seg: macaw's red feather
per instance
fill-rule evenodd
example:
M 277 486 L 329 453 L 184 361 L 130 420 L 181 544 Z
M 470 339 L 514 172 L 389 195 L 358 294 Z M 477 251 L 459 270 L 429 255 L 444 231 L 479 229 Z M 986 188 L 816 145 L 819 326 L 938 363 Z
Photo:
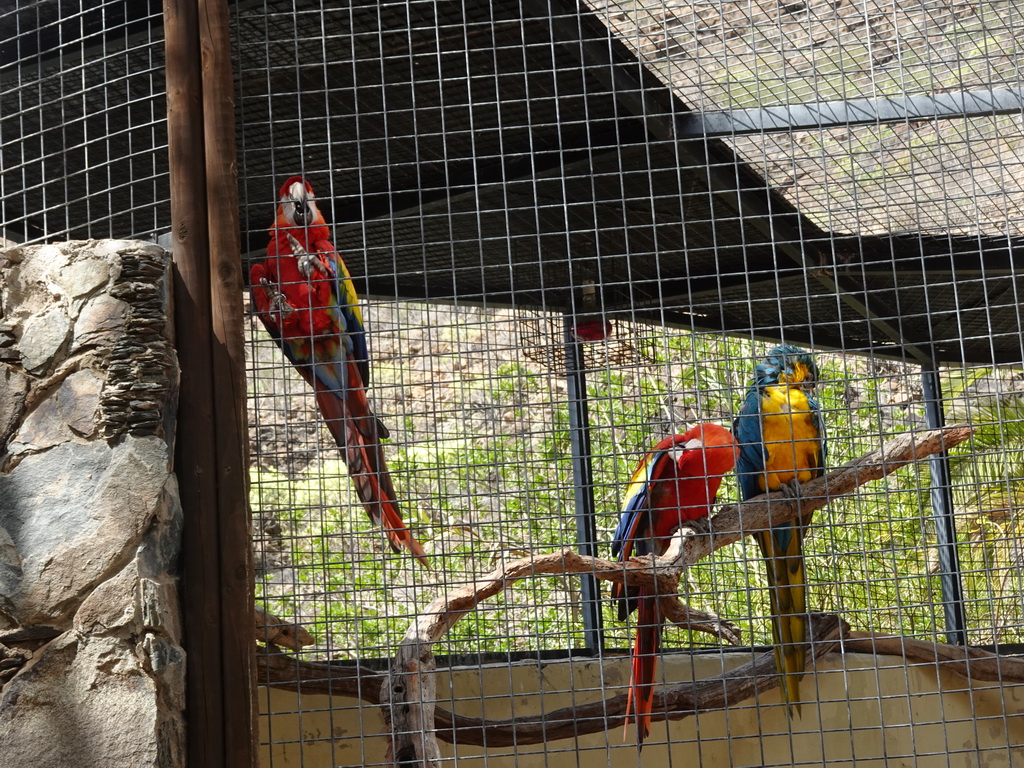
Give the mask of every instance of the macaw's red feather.
M 663 439 L 642 460 L 633 474 L 623 502 L 623 511 L 613 542 L 613 554 L 622 562 L 634 555 L 663 554 L 672 535 L 684 521 L 707 517 L 724 475 L 734 468 L 738 449 L 730 431 L 716 424 L 701 424 L 683 434 Z M 645 587 L 628 587 L 616 582 L 611 589 L 611 596 L 618 601 L 619 618 L 624 621 L 633 610 L 637 611 L 637 627 L 632 660 L 630 685 L 626 714 L 626 732 L 632 715 L 637 727 L 637 740 L 640 747 L 649 734 L 656 666 L 662 628 L 661 614 L 654 591 Z
M 329 429 L 343 455 L 358 496 L 372 521 L 383 528 L 392 549 L 398 553 L 404 547 L 412 553 L 422 565 L 430 567 L 425 552 L 406 527 L 400 513 L 390 475 L 387 471 L 383 450 L 380 440 L 388 434 L 384 426 L 370 410 L 364 391 L 360 387 L 351 397 L 343 398 L 333 391 L 318 389 L 316 396 L 318 405 Z M 350 380 L 358 375 L 354 364 L 350 363 Z
M 293 176 L 281 187 L 277 212 L 265 261 L 255 264 L 249 273 L 255 311 L 272 337 L 314 391 L 319 408 L 349 470 L 359 498 L 373 523 L 381 525 L 393 550 L 408 549 L 422 565 L 428 566 L 425 551 L 403 523 L 393 484 L 387 468 L 381 440 L 390 434 L 373 413 L 368 402 L 369 364 L 364 331 L 357 296 L 344 262 L 329 240 L 329 229 L 315 202 L 312 188 L 302 177 Z
M 642 588 L 638 601 L 636 621 L 637 625 L 631 665 L 631 678 L 626 707 L 627 716 L 623 733 L 624 741 L 628 736 L 629 716 L 632 712 L 635 717 L 638 744 L 642 745 L 645 739 L 649 736 L 654 689 L 654 682 L 661 635 L 661 617 L 657 599 L 651 595 L 649 590 Z

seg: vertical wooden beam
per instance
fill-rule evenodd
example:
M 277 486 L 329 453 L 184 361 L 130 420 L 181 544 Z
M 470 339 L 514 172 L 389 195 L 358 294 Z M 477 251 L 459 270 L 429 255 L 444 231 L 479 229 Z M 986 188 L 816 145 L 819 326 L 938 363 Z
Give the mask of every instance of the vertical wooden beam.
M 225 0 L 205 4 L 200 24 L 200 0 L 164 0 L 164 13 L 176 343 L 182 373 L 175 460 L 184 515 L 182 607 L 187 657 L 187 764 L 192 768 L 248 768 L 257 765 L 253 687 L 251 543 L 246 505 L 244 386 L 241 350 L 241 276 L 238 252 L 233 113 L 225 125 L 224 110 L 231 111 L 231 78 Z
M 242 295 L 244 288 L 241 255 L 235 129 L 235 106 L 228 5 L 226 0 L 198 0 L 202 59 L 203 112 L 205 128 L 206 193 L 210 251 L 209 267 L 214 351 L 212 362 L 217 433 L 218 518 L 222 547 L 219 551 L 223 663 L 225 699 L 225 748 L 230 766 L 258 766 L 258 754 L 254 628 L 254 578 L 251 519 L 248 506 L 248 453 Z

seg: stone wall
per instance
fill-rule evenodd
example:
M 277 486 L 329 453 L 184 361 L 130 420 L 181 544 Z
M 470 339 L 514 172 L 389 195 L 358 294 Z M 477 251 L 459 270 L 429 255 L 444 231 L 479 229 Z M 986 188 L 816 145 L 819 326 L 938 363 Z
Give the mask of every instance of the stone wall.
M 184 668 L 176 574 L 182 520 L 171 463 L 178 368 L 170 338 L 168 254 L 157 245 L 128 241 L 90 241 L 10 248 L 0 255 L 0 756 L 17 756 L 18 766 L 182 766 L 184 762 Z

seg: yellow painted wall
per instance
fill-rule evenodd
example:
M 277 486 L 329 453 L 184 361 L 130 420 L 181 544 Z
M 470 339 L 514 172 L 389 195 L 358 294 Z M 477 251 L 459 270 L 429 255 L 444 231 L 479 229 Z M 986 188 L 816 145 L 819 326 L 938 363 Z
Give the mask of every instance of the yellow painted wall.
M 805 702 L 801 715 L 790 727 L 776 691 L 727 710 L 671 723 L 655 723 L 642 753 L 642 766 L 739 768 L 749 766 L 826 766 L 838 768 L 1024 768 L 1024 685 L 969 684 L 962 678 L 928 663 L 906 667 L 902 658 L 831 654 L 817 661 L 816 674 L 805 676 L 802 687 Z M 261 689 L 262 768 L 307 768 L 382 764 L 386 746 L 379 708 L 342 697 L 304 696 L 288 691 Z M 563 661 L 440 670 L 438 684 L 440 705 L 460 712 L 499 718 L 554 709 L 607 697 L 621 692 L 628 681 L 628 658 L 618 657 L 602 661 Z M 617 766 L 634 768 L 638 763 L 632 727 L 626 744 L 620 727 L 608 732 L 541 745 L 494 749 L 487 754 L 479 747 L 441 744 L 443 756 L 468 766 L 535 768 Z M 711 676 L 749 660 L 748 655 L 670 654 L 659 667 L 672 681 Z

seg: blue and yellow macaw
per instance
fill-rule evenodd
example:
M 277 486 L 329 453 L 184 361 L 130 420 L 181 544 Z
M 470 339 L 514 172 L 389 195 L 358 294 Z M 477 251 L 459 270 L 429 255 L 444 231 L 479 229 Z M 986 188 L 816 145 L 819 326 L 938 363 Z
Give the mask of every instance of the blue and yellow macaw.
M 790 344 L 775 347 L 755 370 L 755 377 L 733 426 L 733 432 L 740 447 L 736 468 L 743 500 L 771 491 L 783 490 L 793 495 L 799 495 L 799 485 L 823 474 L 826 458 L 826 439 L 824 422 L 812 392 L 819 376 L 813 355 Z M 805 670 L 806 595 L 802 544 L 804 531 L 813 518 L 810 513 L 756 535 L 766 564 L 772 615 L 772 629 L 776 666 L 783 679 L 783 694 L 791 711 L 800 712 L 799 682 Z

